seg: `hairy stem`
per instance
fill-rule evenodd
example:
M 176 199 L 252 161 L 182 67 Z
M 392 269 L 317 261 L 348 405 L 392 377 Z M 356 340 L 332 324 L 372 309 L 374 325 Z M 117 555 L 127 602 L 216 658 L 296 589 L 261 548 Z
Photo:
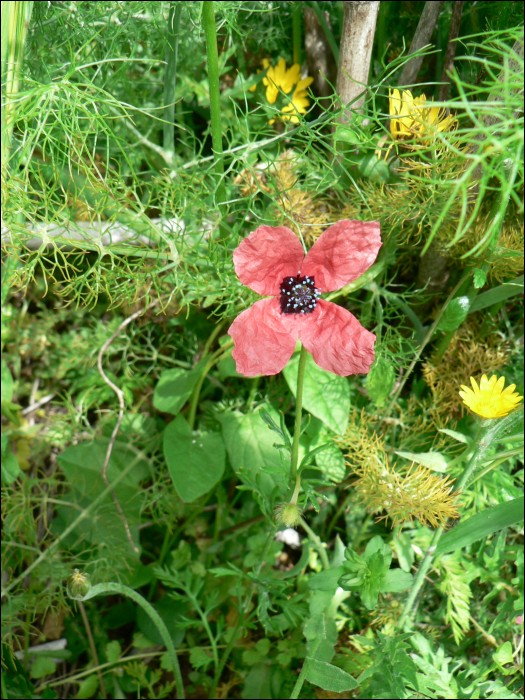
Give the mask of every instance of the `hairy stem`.
M 303 518 L 300 518 L 300 522 L 302 527 L 307 533 L 309 538 L 318 552 L 320 556 L 324 569 L 327 570 L 330 568 L 330 565 L 328 557 L 327 552 L 321 540 L 317 534 L 312 530 Z
M 302 411 L 303 386 L 307 355 L 306 349 L 302 345 L 300 356 L 298 370 L 296 398 L 294 435 L 293 441 L 291 461 L 290 478 L 294 482 L 297 477 L 297 470 L 299 451 L 299 443 L 301 431 Z
M 107 695 L 101 671 L 97 652 L 93 636 L 83 603 L 78 600 L 79 607 L 86 632 L 94 664 L 96 668 L 102 697 L 106 700 Z
M 429 44 L 440 14 L 445 1 L 426 1 L 408 53 L 410 55 L 418 51 Z M 406 63 L 403 68 L 398 83 L 401 86 L 409 86 L 415 83 L 420 68 L 423 61 L 424 55 L 419 55 Z
M 91 589 L 81 600 L 83 602 L 98 595 L 105 594 L 113 595 L 118 594 L 128 597 L 142 607 L 155 625 L 162 638 L 170 659 L 175 679 L 178 698 L 184 699 L 185 695 L 181 672 L 176 652 L 171 638 L 165 624 L 157 612 L 145 598 L 132 589 L 122 584 L 116 583 L 104 583 L 93 586 Z

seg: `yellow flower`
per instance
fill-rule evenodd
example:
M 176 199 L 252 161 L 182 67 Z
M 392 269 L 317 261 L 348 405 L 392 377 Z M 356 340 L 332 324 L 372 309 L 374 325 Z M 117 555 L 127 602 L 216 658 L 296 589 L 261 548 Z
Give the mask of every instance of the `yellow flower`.
M 293 123 L 299 123 L 298 114 L 305 114 L 310 103 L 308 98 L 306 89 L 313 81 L 313 77 L 307 77 L 298 82 L 291 100 L 289 103 L 282 108 L 282 117 L 283 121 L 290 121 Z
M 452 115 L 446 116 L 443 108 L 435 107 L 428 103 L 424 94 L 417 98 L 413 97 L 411 92 L 407 90 L 400 93 L 397 88 L 390 92 L 390 114 L 392 118 L 390 124 L 391 135 L 396 140 L 400 140 L 417 138 L 421 139 L 438 132 L 450 130 L 456 118 Z
M 274 68 L 270 63 L 266 58 L 262 61 L 263 69 L 267 71 L 262 83 L 266 88 L 266 100 L 270 105 L 274 105 L 281 93 L 289 94 L 296 86 L 290 101 L 282 108 L 282 120 L 299 123 L 298 114 L 305 114 L 310 103 L 307 94 L 307 88 L 313 81 L 312 77 L 301 78 L 301 68 L 299 64 L 294 64 L 287 70 L 285 60 L 281 57 Z M 248 90 L 255 92 L 256 84 Z M 275 123 L 275 118 L 270 120 L 269 124 Z
M 497 418 L 505 416 L 518 405 L 523 398 L 518 393 L 514 393 L 515 385 L 511 385 L 504 389 L 505 377 L 501 376 L 499 380 L 495 374 L 489 379 L 483 374 L 479 386 L 473 377 L 470 378 L 473 389 L 462 385 L 463 391 L 459 392 L 464 404 L 468 406 L 471 410 L 484 418 Z

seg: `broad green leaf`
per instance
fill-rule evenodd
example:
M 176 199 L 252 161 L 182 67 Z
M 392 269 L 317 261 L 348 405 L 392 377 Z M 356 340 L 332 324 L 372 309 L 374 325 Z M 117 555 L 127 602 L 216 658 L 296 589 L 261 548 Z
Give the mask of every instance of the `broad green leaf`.
M 203 357 L 198 364 L 191 370 L 187 370 L 180 368 L 169 369 L 162 372 L 155 388 L 154 393 L 153 403 L 156 409 L 162 412 L 176 415 L 181 409 L 189 398 L 194 388 L 201 376 L 208 359 Z
M 451 300 L 451 301 L 446 308 L 437 326 L 438 329 L 446 332 L 452 331 L 459 327 L 468 314 L 471 307 L 471 302 L 468 296 L 461 296 Z
M 380 592 L 384 593 L 393 592 L 391 593 L 400 592 L 406 590 L 413 584 L 413 578 L 412 574 L 399 568 L 400 569 L 391 569 L 386 572 L 382 578 L 380 584 Z
M 345 572 L 344 566 L 337 567 L 322 571 L 311 576 L 308 581 L 308 587 L 311 590 L 329 591 L 334 593 L 337 589 L 339 579 Z
M 523 293 L 524 289 L 524 277 L 523 275 L 510 282 L 498 286 L 477 296 L 473 301 L 469 311 L 471 313 L 478 311 Z
M 17 458 L 12 451 L 8 443 L 4 450 L 4 445 L 2 445 L 1 482 L 9 487 L 19 476 L 24 475 L 19 465 Z M 4 436 L 2 436 L 2 444 L 4 441 Z
M 328 663 L 311 658 L 307 658 L 305 662 L 307 664 L 306 679 L 311 683 L 327 691 L 338 693 L 343 693 L 355 689 L 358 685 L 356 681 L 350 674 L 339 668 Z
M 303 392 L 303 408 L 318 418 L 337 434 L 341 435 L 345 433 L 348 422 L 348 418 L 350 407 L 350 386 L 346 377 L 342 377 L 326 371 L 316 365 L 311 355 L 307 355 Z M 283 373 L 292 393 L 296 394 L 299 356 L 297 352 L 284 369 Z
M 55 673 L 56 669 L 56 665 L 55 661 L 51 658 L 46 656 L 37 656 L 31 667 L 30 672 L 31 678 L 36 679 L 42 678 L 48 675 Z
M 192 666 L 196 669 L 203 669 L 205 670 L 210 663 L 213 662 L 213 657 L 200 647 L 191 647 L 189 659 Z
M 108 447 L 109 439 L 102 437 L 90 442 L 68 447 L 57 459 L 71 490 L 64 495 L 65 504 L 57 507 L 61 518 L 56 524 L 57 528 L 69 523 L 77 517 L 78 511 L 66 503 L 74 501 L 82 508 L 90 504 L 106 487 L 101 474 Z M 148 465 L 133 450 L 123 443 L 115 441 L 107 469 L 107 478 L 110 485 L 132 461 L 135 465 L 122 481 L 117 484 L 114 491 L 128 523 L 133 541 L 138 547 L 139 539 L 138 527 L 143 499 L 143 492 L 139 485 L 149 474 Z M 117 549 L 120 556 L 136 556 L 129 544 L 122 520 L 109 493 L 105 500 L 82 521 L 81 530 L 87 541 L 104 548 L 105 556 L 113 550 Z
M 11 402 L 13 395 L 13 381 L 11 373 L 4 359 L 1 359 L 1 398 L 2 402 Z
M 253 482 L 258 474 L 264 494 L 269 496 L 277 484 L 284 490 L 286 486 L 282 475 L 283 469 L 278 451 L 274 446 L 276 435 L 268 427 L 259 412 L 244 414 L 238 411 L 222 413 L 217 416 L 222 426 L 222 434 L 232 468 L 242 480 L 245 474 Z M 279 415 L 273 407 L 267 404 L 263 407 L 278 425 L 280 421 Z M 272 469 L 272 474 L 264 473 L 265 468 Z
M 439 452 L 415 453 L 398 451 L 395 454 L 405 459 L 422 465 L 434 471 L 441 472 L 441 473 L 446 472 L 447 466 L 447 459 Z
M 396 378 L 393 364 L 386 356 L 379 356 L 372 365 L 366 380 L 366 390 L 371 400 L 378 406 L 382 406 L 390 394 L 394 386 Z
M 191 502 L 208 492 L 218 483 L 224 473 L 225 463 L 225 450 L 220 434 L 211 432 L 200 435 L 194 434 L 184 416 L 179 415 L 167 426 L 164 432 L 164 452 L 169 472 L 176 490 L 183 501 Z
M 245 378 L 240 374 L 236 370 L 236 363 L 232 356 L 232 347 L 225 355 L 217 365 L 220 379 L 223 380 L 229 377 Z
M 513 663 L 513 647 L 511 642 L 507 641 L 500 645 L 497 650 L 492 656 L 493 659 L 498 666 L 504 666 L 502 665 Z
M 484 510 L 464 521 L 443 535 L 436 550 L 436 556 L 463 548 L 504 528 L 509 527 L 524 520 L 524 497 L 520 497 Z
M 411 540 L 408 534 L 404 532 L 400 532 L 394 539 L 393 541 L 400 567 L 403 571 L 410 572 L 415 556 L 414 551 L 412 547 Z
M 109 663 L 116 663 L 119 659 L 122 652 L 121 646 L 118 640 L 113 640 L 107 644 L 105 648 L 106 652 L 106 657 Z
M 449 429 L 438 429 L 438 431 L 445 434 L 454 439 L 467 445 L 471 443 L 471 439 L 467 436 L 462 433 Z
M 81 681 L 79 689 L 76 695 L 77 700 L 87 700 L 93 697 L 95 693 L 98 688 L 99 683 L 97 675 L 93 674 Z
M 187 611 L 187 607 L 185 603 L 166 595 L 159 601 L 151 604 L 163 621 L 175 647 L 181 644 L 185 635 L 185 629 L 181 624 Z M 151 642 L 166 647 L 156 624 L 142 606 L 138 606 L 136 618 L 137 626 L 140 632 Z

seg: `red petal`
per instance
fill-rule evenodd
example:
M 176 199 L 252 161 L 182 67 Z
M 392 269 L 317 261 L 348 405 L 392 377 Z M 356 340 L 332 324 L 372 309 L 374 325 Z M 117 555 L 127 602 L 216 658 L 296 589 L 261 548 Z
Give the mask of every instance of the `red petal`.
M 309 322 L 304 324 L 300 330 L 299 337 L 304 346 L 312 355 L 314 360 L 321 368 L 342 376 L 369 372 L 370 367 L 374 360 L 374 351 L 375 335 L 366 330 L 352 314 L 341 306 L 323 300 L 319 300 L 315 311 L 310 316 Z
M 275 298 L 258 301 L 235 319 L 228 332 L 235 342 L 235 346 L 232 355 L 236 362 L 236 371 L 245 376 L 272 375 L 279 373 L 287 363 L 294 351 L 298 336 L 298 332 L 294 324 L 285 324 L 281 314 L 279 300 Z
M 256 292 L 262 295 L 278 295 L 280 291 L 280 285 L 285 276 L 296 276 L 301 269 L 301 264 L 304 258 L 304 250 L 297 236 L 287 227 L 279 227 L 261 226 L 243 240 L 233 253 L 233 258 L 236 272 L 241 282 Z
M 301 268 L 301 274 L 314 276 L 317 287 L 323 292 L 328 292 L 337 290 L 361 276 L 374 262 L 382 244 L 380 234 L 380 222 L 366 222 L 346 220 L 341 220 L 326 230 L 318 239 L 308 253 Z

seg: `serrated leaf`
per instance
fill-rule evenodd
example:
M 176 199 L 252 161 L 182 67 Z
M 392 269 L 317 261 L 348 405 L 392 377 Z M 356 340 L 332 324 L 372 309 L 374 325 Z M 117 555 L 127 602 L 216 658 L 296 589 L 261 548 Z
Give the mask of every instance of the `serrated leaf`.
M 385 593 L 390 592 L 394 593 L 406 590 L 413 584 L 413 577 L 411 573 L 406 572 L 399 568 L 400 569 L 391 569 L 386 571 L 380 582 L 380 592 Z
M 446 308 L 437 326 L 438 330 L 449 332 L 454 330 L 462 324 L 468 314 L 471 307 L 471 302 L 469 296 L 461 296 L 451 300 L 451 301 Z
M 224 472 L 225 464 L 225 451 L 223 442 L 220 434 L 209 432 L 199 436 L 193 434 L 185 417 L 179 414 L 166 428 L 164 432 L 164 452 L 169 472 L 176 490 L 183 501 L 192 502 L 212 489 L 220 480 Z
M 376 359 L 372 365 L 366 380 L 366 389 L 369 396 L 377 406 L 382 406 L 390 394 L 394 386 L 396 379 L 395 370 L 391 361 L 386 356 L 381 356 Z
M 348 422 L 350 406 L 350 386 L 346 377 L 342 377 L 326 371 L 316 365 L 310 353 L 307 357 L 303 389 L 303 408 L 318 418 L 337 434 L 341 435 L 345 433 Z M 299 354 L 295 354 L 284 369 L 283 373 L 292 393 L 296 395 L 298 370 Z
M 93 697 L 95 693 L 98 688 L 99 683 L 97 675 L 94 674 L 89 676 L 80 683 L 80 687 L 76 695 L 77 700 L 87 700 Z
M 55 673 L 56 669 L 56 664 L 51 657 L 43 656 L 37 656 L 31 667 L 30 672 L 31 678 L 35 679 L 39 679 L 51 674 Z
M 473 283 L 475 289 L 480 289 L 486 284 L 487 274 L 485 270 L 478 268 L 474 268 L 473 273 Z
M 338 693 L 347 692 L 356 688 L 358 685 L 356 681 L 350 674 L 339 668 L 328 663 L 311 658 L 307 658 L 305 662 L 307 664 L 306 675 L 306 679 L 311 683 L 327 691 Z
M 434 471 L 442 473 L 446 472 L 448 464 L 446 458 L 438 452 L 416 453 L 397 451 L 394 453 L 405 459 L 422 465 Z

